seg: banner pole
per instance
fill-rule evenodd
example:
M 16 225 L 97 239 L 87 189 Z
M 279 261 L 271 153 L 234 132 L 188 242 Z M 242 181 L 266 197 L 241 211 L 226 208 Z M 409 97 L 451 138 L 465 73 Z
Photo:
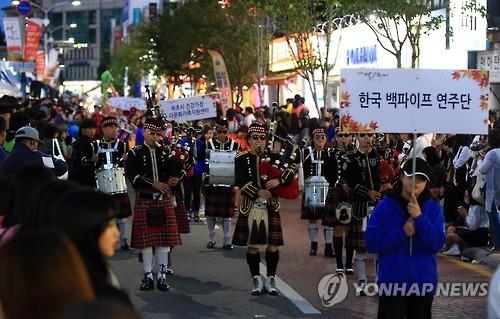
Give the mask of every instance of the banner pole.
M 416 160 L 417 158 L 415 146 L 416 146 L 416 141 L 417 135 L 415 131 L 413 134 L 412 143 L 412 147 L 411 147 L 413 152 L 412 163 L 412 196 L 415 192 L 416 178 Z M 413 236 L 411 236 L 410 239 L 409 251 L 409 255 L 412 256 L 413 240 Z

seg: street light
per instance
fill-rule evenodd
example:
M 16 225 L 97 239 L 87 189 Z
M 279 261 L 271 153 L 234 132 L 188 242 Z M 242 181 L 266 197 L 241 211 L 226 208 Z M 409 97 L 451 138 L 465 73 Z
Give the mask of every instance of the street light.
M 20 1 L 16 0 L 14 0 L 10 3 L 14 6 L 15 6 L 19 5 Z

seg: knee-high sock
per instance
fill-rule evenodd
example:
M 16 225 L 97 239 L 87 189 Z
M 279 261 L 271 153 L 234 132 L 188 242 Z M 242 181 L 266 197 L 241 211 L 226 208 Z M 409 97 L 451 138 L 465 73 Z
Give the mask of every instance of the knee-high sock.
M 356 280 L 357 278 L 358 282 L 361 280 L 367 280 L 366 271 L 366 254 L 361 254 L 357 252 L 356 252 L 354 260 L 355 262 L 356 276 Z
M 224 241 L 224 245 L 229 244 L 230 244 L 230 238 L 231 222 L 231 218 L 224 218 L 223 221 L 223 225 Z
M 318 240 L 318 228 L 317 224 L 309 224 L 308 227 L 308 232 L 309 238 L 311 242 L 317 242 Z
M 155 255 L 157 263 L 158 269 L 158 277 L 159 279 L 162 275 L 160 269 L 162 265 L 165 267 L 167 266 L 168 262 L 168 254 L 170 250 L 170 247 L 156 247 L 155 251 Z
M 252 277 L 257 276 L 259 276 L 260 272 L 259 268 L 260 266 L 260 253 L 258 252 L 255 254 L 251 254 L 247 252 L 246 259 L 247 257 L 247 263 L 249 267 L 250 271 Z
M 324 229 L 325 244 L 332 244 L 333 236 L 333 227 L 325 226 Z
M 354 250 L 351 248 L 346 248 L 346 264 L 345 262 L 346 268 L 352 268 L 352 264 L 353 260 Z
M 276 274 L 277 267 L 279 260 L 279 252 L 278 250 L 274 252 L 267 251 L 265 256 L 267 268 L 267 276 L 275 276 Z
M 207 217 L 206 220 L 209 233 L 209 239 L 210 241 L 215 242 L 215 217 Z
M 336 258 L 337 268 L 343 268 L 343 242 L 342 237 L 333 237 L 333 244 Z
M 120 234 L 120 241 L 127 239 L 127 226 L 128 218 L 122 218 L 117 221 Z
M 153 278 L 152 272 L 153 260 L 153 254 L 152 247 L 149 247 L 141 250 L 143 261 L 143 270 L 145 274 L 148 274 L 148 277 Z

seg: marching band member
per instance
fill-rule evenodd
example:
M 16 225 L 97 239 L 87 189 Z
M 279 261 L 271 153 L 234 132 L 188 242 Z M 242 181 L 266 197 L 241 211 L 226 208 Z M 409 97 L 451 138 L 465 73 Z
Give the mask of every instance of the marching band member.
M 103 168 L 106 164 L 110 164 L 120 167 L 124 166 L 125 155 L 128 153 L 128 146 L 122 141 L 116 138 L 119 127 L 118 120 L 114 117 L 105 117 L 101 123 L 102 138 L 93 142 L 93 149 L 98 153 L 98 159 L 96 165 L 96 169 Z M 127 193 L 112 195 L 118 204 L 119 213 L 117 217 L 117 222 L 120 233 L 121 250 L 129 250 L 129 245 L 127 237 L 127 225 L 128 219 L 132 214 L 129 198 Z M 110 163 L 108 161 L 105 152 L 101 152 L 101 150 L 113 150 L 110 154 Z
M 127 155 L 126 168 L 127 176 L 136 190 L 136 200 L 134 210 L 131 247 L 142 251 L 144 278 L 140 287 L 141 290 L 149 290 L 154 288 L 152 269 L 153 261 L 153 246 L 155 250 L 157 265 L 157 288 L 162 291 L 169 291 L 169 286 L 166 279 L 167 272 L 168 256 L 169 248 L 182 244 L 177 226 L 172 189 L 178 185 L 179 181 L 178 175 L 180 170 L 179 163 L 171 153 L 158 143 L 162 136 L 162 125 L 160 121 L 153 118 L 148 118 L 144 126 L 144 143 L 131 150 Z
M 324 128 L 317 128 L 312 131 L 313 142 L 312 145 L 304 149 L 302 163 L 303 163 L 304 179 L 306 180 L 311 177 L 319 174 L 325 178 L 332 189 L 335 185 L 337 176 L 337 168 L 334 150 L 326 147 L 326 132 Z M 323 220 L 325 245 L 324 253 L 325 257 L 334 257 L 332 244 L 333 234 L 333 224 L 325 225 L 325 221 L 330 212 L 326 212 L 332 208 L 330 204 L 323 208 L 313 208 L 307 207 L 305 200 L 306 196 L 302 196 L 302 200 L 301 219 L 309 221 L 308 228 L 308 233 L 311 244 L 309 255 L 313 256 L 317 255 L 318 245 L 318 229 L 317 220 Z M 321 161 L 321 171 L 319 171 L 319 164 L 315 161 Z M 332 199 L 329 195 L 329 202 L 331 203 Z
M 272 168 L 268 161 L 261 161 L 262 153 L 266 145 L 266 129 L 262 124 L 254 123 L 249 127 L 248 141 L 250 148 L 250 152 L 240 152 L 235 159 L 235 172 L 236 186 L 242 190 L 239 201 L 239 215 L 233 238 L 233 244 L 239 246 L 247 246 L 247 261 L 253 281 L 252 295 L 261 295 L 263 288 L 259 270 L 260 258 L 259 249 L 266 248 L 267 279 L 265 285 L 266 291 L 271 295 L 277 295 L 275 284 L 275 278 L 279 257 L 278 247 L 283 245 L 283 238 L 279 210 L 280 204 L 278 198 L 274 192 L 280 187 L 289 185 L 294 177 L 293 167 L 286 169 L 275 178 L 266 179 Z
M 96 132 L 97 124 L 93 119 L 85 119 L 80 124 L 79 136 L 72 146 L 72 156 L 69 175 L 70 180 L 72 180 L 86 186 L 95 188 L 96 184 L 95 175 L 95 165 L 98 159 L 97 153 L 94 147 L 93 140 Z
M 229 250 L 233 249 L 230 239 L 230 235 L 231 219 L 234 214 L 235 198 L 235 194 L 234 187 L 230 186 L 210 186 L 205 187 L 205 213 L 209 234 L 209 241 L 206 248 L 213 248 L 215 245 L 215 227 L 216 217 L 222 218 L 223 222 L 223 234 L 224 232 L 223 248 Z M 240 145 L 236 142 L 228 138 L 228 124 L 227 120 L 219 120 L 216 125 L 216 137 L 207 141 L 206 146 L 206 151 L 215 150 L 238 151 L 240 150 Z
M 351 194 L 352 202 L 352 218 L 346 240 L 346 273 L 351 275 L 354 271 L 352 268 L 352 260 L 355 250 L 356 252 L 355 260 L 356 274 L 358 285 L 357 293 L 364 296 L 364 289 L 367 283 L 366 270 L 366 254 L 364 238 L 364 233 L 367 221 L 369 205 L 381 199 L 381 193 L 378 191 L 380 186 L 379 175 L 379 165 L 380 157 L 377 151 L 372 147 L 373 137 L 373 133 L 360 133 L 356 136 L 359 142 L 359 147 L 357 151 L 347 155 L 346 165 L 343 165 L 343 170 L 344 190 Z

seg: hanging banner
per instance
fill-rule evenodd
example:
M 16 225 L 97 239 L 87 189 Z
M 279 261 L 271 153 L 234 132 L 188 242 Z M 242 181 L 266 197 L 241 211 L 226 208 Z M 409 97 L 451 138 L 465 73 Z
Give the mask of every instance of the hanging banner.
M 42 80 L 45 74 L 45 53 L 42 51 L 38 51 L 36 56 L 35 63 L 35 67 L 36 75 L 38 80 Z
M 146 109 L 146 105 L 145 101 L 141 98 L 118 97 L 111 97 L 107 99 L 107 101 L 112 107 L 117 108 L 124 110 L 128 110 L 134 107 L 139 110 L 144 110 Z
M 36 58 L 40 43 L 40 39 L 42 30 L 42 20 L 34 18 L 27 20 L 25 36 L 24 55 L 24 60 L 27 61 L 31 60 L 35 60 Z
M 232 94 L 226 64 L 223 58 L 219 51 L 213 50 L 208 50 L 208 52 L 212 58 L 214 67 L 214 72 L 217 86 L 220 97 L 221 103 L 224 110 L 229 108 L 233 108 Z
M 17 17 L 4 17 L 3 20 L 3 25 L 5 32 L 5 37 L 7 48 L 9 61 L 18 61 L 22 60 L 23 54 L 22 48 L 23 44 L 23 33 L 22 22 L 21 18 Z
M 342 69 L 341 74 L 341 97 L 340 101 L 342 130 L 352 132 L 415 133 L 487 134 L 489 89 L 490 88 L 488 71 L 470 70 L 421 70 L 383 69 Z
M 173 120 L 177 122 L 182 122 L 212 118 L 217 117 L 216 107 L 214 101 L 214 96 L 206 95 L 204 96 L 196 96 L 187 98 L 172 100 L 167 100 L 161 101 L 160 106 L 168 120 Z

